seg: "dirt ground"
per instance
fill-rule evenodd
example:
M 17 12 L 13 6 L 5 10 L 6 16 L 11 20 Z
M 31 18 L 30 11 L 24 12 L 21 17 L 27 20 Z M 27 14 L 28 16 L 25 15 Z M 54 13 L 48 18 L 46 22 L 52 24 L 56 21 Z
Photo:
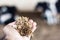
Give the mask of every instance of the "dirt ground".
M 31 18 L 35 21 L 37 22 L 37 27 L 36 31 L 35 31 L 33 36 L 31 40 L 60 40 L 60 25 L 59 24 L 57 25 L 47 25 L 45 21 L 40 19 L 39 13 L 38 15 L 34 14 L 20 14 L 20 16 L 23 15 L 23 16 L 27 16 Z M 0 25 L 0 40 L 4 35 L 2 30 L 4 26 L 2 25 Z

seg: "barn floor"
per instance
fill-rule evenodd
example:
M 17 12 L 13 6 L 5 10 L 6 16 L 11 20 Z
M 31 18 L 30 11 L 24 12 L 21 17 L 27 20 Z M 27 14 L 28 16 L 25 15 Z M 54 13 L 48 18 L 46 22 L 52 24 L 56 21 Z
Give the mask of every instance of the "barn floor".
M 57 25 L 47 25 L 45 21 L 40 19 L 39 13 L 38 15 L 34 14 L 29 14 L 25 13 L 27 14 L 21 14 L 19 15 L 27 16 L 31 18 L 35 21 L 37 22 L 37 28 L 35 32 L 34 31 L 34 35 L 31 40 L 60 40 L 60 25 L 59 24 Z M 0 25 L 0 37 L 1 39 L 3 36 L 3 32 L 1 30 L 2 30 L 4 26 L 2 25 Z

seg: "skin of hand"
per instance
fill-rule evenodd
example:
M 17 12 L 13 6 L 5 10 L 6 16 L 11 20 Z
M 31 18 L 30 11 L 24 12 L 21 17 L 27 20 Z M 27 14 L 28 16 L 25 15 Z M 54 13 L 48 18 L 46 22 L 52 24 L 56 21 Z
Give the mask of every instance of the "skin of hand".
M 30 36 L 31 38 L 30 34 L 27 38 L 27 36 L 21 36 L 16 29 L 13 28 L 16 28 L 15 22 L 11 22 L 13 23 L 10 23 L 3 28 L 3 30 L 6 36 L 5 39 L 10 40 L 30 40 Z M 36 29 L 36 25 L 37 25 L 35 21 L 34 23 L 32 19 L 28 21 L 31 23 L 32 27 L 32 31 L 33 33 Z

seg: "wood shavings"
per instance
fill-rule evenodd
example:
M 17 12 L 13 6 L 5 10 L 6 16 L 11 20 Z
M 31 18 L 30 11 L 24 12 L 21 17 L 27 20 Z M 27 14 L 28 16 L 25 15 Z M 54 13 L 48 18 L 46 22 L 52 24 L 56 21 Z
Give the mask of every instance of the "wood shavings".
M 27 36 L 31 34 L 32 34 L 32 28 L 31 30 L 32 25 L 29 21 L 29 19 L 30 18 L 26 17 L 21 16 L 23 17 L 18 17 L 16 20 L 17 30 L 19 30 L 20 35 L 23 36 Z

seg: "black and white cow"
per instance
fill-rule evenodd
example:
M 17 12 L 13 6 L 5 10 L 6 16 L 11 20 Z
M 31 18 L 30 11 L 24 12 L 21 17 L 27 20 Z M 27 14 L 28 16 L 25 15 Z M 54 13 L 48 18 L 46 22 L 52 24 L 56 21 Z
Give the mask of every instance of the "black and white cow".
M 57 16 L 57 15 L 60 11 L 60 0 L 43 0 L 41 1 L 37 4 L 36 9 L 43 8 L 44 17 L 47 18 L 47 23 L 50 24 L 57 24 L 58 22 L 58 20 L 56 16 Z
M 1 6 L 0 9 L 0 24 L 7 24 L 14 21 L 15 19 L 14 20 L 16 9 L 14 6 L 10 7 L 6 6 Z

